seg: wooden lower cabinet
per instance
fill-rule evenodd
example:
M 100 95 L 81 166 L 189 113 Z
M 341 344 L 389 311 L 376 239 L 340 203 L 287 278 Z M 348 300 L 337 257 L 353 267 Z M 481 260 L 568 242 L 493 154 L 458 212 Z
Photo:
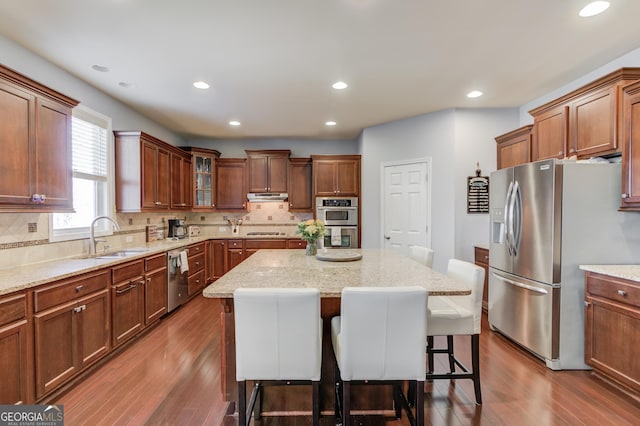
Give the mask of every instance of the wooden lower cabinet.
M 144 291 L 145 281 L 143 277 L 144 273 L 143 260 L 138 261 L 116 266 L 112 268 L 112 278 L 113 282 L 111 288 L 112 303 L 111 307 L 112 319 L 112 345 L 114 348 L 132 338 L 144 328 L 144 307 L 145 303 L 144 298 Z
M 195 244 L 188 247 L 188 262 L 189 266 L 188 277 L 188 296 L 190 297 L 201 291 L 204 287 L 206 283 L 206 278 L 205 274 L 206 270 L 206 242 Z
M 227 240 L 227 271 L 231 269 L 236 266 L 243 261 L 245 257 L 244 250 L 244 242 L 241 238 L 237 240 Z
M 154 322 L 167 312 L 168 300 L 168 282 L 166 253 L 162 253 L 145 259 L 144 307 L 145 325 L 146 326 Z
M 585 362 L 598 373 L 632 391 L 636 398 L 640 399 L 640 364 L 637 360 L 637 349 L 640 342 L 640 283 L 590 272 L 586 272 L 585 306 Z
M 226 240 L 210 240 L 208 243 L 207 259 L 208 259 L 206 276 L 207 274 L 207 283 L 210 283 L 216 280 L 226 273 L 227 267 L 227 245 Z
M 484 268 L 485 272 L 483 294 L 482 308 L 484 312 L 488 312 L 488 295 L 489 261 L 489 250 L 485 248 L 475 246 L 474 251 L 474 263 L 478 266 Z
M 27 404 L 32 403 L 34 399 L 32 382 L 33 360 L 31 349 L 29 345 L 30 329 L 26 293 L 8 296 L 0 299 L 0 369 L 3 377 L 0 383 L 0 404 Z
M 36 400 L 40 398 L 62 385 L 78 373 L 105 355 L 109 350 L 109 291 L 105 289 L 86 297 L 72 301 L 34 315 L 35 365 L 36 387 Z
M 287 244 L 286 240 L 282 239 L 275 240 L 268 240 L 246 239 L 245 242 L 245 259 L 256 252 L 261 249 L 287 249 Z

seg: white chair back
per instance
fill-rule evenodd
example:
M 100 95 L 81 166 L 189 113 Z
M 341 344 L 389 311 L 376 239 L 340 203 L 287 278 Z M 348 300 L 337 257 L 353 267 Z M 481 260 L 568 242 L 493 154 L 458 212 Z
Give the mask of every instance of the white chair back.
M 236 377 L 237 381 L 250 380 L 320 380 L 322 335 L 322 323 L 320 313 L 320 297 L 318 289 L 243 289 L 234 291 L 236 358 Z
M 376 288 L 344 288 L 342 293 L 341 308 L 341 319 L 339 339 L 340 373 L 343 380 L 424 380 L 426 372 L 426 356 L 425 352 L 427 292 L 424 288 L 414 287 Z
M 410 257 L 415 260 L 421 263 L 430 268 L 432 268 L 433 263 L 434 251 L 432 249 L 420 246 L 410 246 Z
M 448 299 L 472 312 L 474 319 L 474 330 L 473 334 L 479 334 L 481 330 L 482 300 L 483 296 L 485 270 L 482 268 L 472 263 L 455 259 L 450 259 L 448 264 L 447 275 L 463 283 L 472 288 L 472 294 L 467 296 L 453 296 Z

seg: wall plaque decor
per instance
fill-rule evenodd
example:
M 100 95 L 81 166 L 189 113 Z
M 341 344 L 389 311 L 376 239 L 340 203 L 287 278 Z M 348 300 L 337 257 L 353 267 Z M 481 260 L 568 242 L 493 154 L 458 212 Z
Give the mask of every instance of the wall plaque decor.
M 467 193 L 467 213 L 489 213 L 489 176 L 481 176 L 481 170 L 479 167 L 479 163 L 477 163 L 476 176 L 468 176 Z

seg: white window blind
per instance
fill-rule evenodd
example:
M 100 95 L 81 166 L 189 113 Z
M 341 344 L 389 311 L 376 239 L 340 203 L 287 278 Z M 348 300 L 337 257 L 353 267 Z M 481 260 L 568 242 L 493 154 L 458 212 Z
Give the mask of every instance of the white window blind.
M 50 241 L 59 241 L 89 237 L 89 228 L 92 220 L 97 216 L 109 214 L 110 210 L 108 185 L 109 155 L 109 149 L 111 122 L 110 118 L 78 105 L 73 111 L 72 124 L 72 158 L 73 180 L 73 195 L 74 213 L 55 213 L 50 216 Z M 98 233 L 109 232 L 109 229 L 102 229 L 104 224 L 100 223 L 95 227 Z
M 103 128 L 74 116 L 72 119 L 72 130 L 73 134 L 72 141 L 72 165 L 75 178 L 84 176 L 97 178 L 106 181 L 107 173 L 107 130 Z

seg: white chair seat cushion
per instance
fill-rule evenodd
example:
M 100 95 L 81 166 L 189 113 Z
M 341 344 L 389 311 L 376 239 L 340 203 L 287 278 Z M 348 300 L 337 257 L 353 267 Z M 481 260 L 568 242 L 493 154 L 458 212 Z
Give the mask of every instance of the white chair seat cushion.
M 466 308 L 455 302 L 454 297 L 438 296 L 433 296 L 428 299 L 427 308 L 427 336 L 458 335 L 466 335 L 475 334 L 474 329 L 474 317 L 473 312 Z

